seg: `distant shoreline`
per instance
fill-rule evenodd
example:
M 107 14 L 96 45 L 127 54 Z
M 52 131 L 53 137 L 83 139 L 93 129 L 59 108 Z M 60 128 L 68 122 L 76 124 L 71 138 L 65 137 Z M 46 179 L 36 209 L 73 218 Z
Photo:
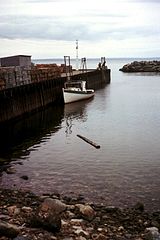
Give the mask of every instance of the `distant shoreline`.
M 160 59 L 160 57 L 109 57 L 107 58 L 106 56 L 106 59 L 111 60 L 115 60 L 130 59 Z M 56 60 L 60 60 L 64 61 L 63 57 L 52 57 L 54 58 L 49 57 L 47 58 L 33 58 L 32 61 L 47 60 L 54 60 L 52 59 Z M 86 59 L 89 60 L 96 60 L 98 59 L 99 61 L 100 57 L 90 57 Z M 71 58 L 71 60 L 76 60 L 76 58 Z M 80 58 L 79 59 L 80 61 Z

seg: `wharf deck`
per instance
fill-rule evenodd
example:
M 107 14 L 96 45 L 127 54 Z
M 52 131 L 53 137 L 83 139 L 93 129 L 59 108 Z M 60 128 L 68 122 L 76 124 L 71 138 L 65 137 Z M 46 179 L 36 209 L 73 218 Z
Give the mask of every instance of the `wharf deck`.
M 96 70 L 97 69 L 89 69 L 84 71 L 80 70 L 74 70 L 71 74 L 71 76 L 74 76 L 86 73 L 92 72 Z M 62 73 L 61 76 L 62 77 L 66 77 L 66 73 Z

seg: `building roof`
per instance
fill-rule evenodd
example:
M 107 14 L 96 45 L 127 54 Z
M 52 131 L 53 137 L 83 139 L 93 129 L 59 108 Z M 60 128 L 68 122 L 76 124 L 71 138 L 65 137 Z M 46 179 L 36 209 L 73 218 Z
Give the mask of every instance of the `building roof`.
M 31 57 L 31 55 L 13 55 L 15 56 L 2 57 L 0 58 L 3 59 L 7 58 L 20 57 Z

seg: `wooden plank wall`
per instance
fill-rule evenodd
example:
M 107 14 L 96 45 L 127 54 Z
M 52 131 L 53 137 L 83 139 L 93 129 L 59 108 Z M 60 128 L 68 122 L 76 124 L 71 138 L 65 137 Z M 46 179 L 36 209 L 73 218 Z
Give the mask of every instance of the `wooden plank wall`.
M 0 90 L 0 123 L 14 119 L 23 115 L 39 109 L 44 107 L 49 104 L 63 104 L 63 100 L 62 89 L 66 80 L 66 77 L 60 77 L 52 80 L 42 81 L 6 89 Z M 110 83 L 110 68 L 105 70 L 96 70 L 89 72 L 85 74 L 81 74 L 74 76 L 74 79 L 80 79 L 87 80 L 87 87 L 96 89 L 102 86 L 102 85 Z
M 57 79 L 50 80 L 19 86 L 3 90 L 0 91 L 0 123 L 3 122 L 13 119 L 22 115 L 44 107 L 49 104 L 53 103 L 57 101 L 62 102 L 62 88 L 64 84 L 65 78 L 59 78 Z

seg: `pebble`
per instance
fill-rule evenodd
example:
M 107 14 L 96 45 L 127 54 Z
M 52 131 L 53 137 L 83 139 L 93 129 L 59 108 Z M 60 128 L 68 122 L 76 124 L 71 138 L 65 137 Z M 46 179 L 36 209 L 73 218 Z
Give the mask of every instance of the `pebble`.
M 24 176 L 19 177 L 24 180 L 28 180 L 30 178 L 26 175 L 22 175 Z
M 85 221 L 82 219 L 71 219 L 70 223 L 73 225 L 79 226 L 80 225 Z
M 6 173 L 9 174 L 15 174 L 16 173 L 16 169 L 14 167 L 10 167 L 6 169 Z
M 74 205 L 72 200 L 70 206 L 65 200 L 57 199 L 52 198 L 52 194 L 50 194 L 44 198 L 40 198 L 32 193 L 26 192 L 21 192 L 17 190 L 6 190 L 0 189 L 0 194 L 1 198 L 0 205 L 0 235 L 2 240 L 9 240 L 9 238 L 15 240 L 84 240 L 99 240 L 110 239 L 121 240 L 123 239 L 127 240 L 131 239 L 140 240 L 144 239 L 147 240 L 160 240 L 160 235 L 159 231 L 160 223 L 160 212 L 157 211 L 156 214 L 148 213 L 143 210 L 143 205 L 137 204 L 135 208 L 121 209 L 102 205 L 102 206 L 94 204 L 90 205 L 88 203 L 84 204 L 76 201 Z M 37 225 L 32 226 L 34 217 L 37 222 Z M 55 231 L 55 225 L 59 225 L 56 227 L 58 231 Z M 14 230 L 10 232 L 9 228 Z M 5 231 L 3 230 L 5 225 Z
M 23 206 L 22 209 L 24 212 L 31 212 L 32 210 L 32 208 L 30 207 Z

